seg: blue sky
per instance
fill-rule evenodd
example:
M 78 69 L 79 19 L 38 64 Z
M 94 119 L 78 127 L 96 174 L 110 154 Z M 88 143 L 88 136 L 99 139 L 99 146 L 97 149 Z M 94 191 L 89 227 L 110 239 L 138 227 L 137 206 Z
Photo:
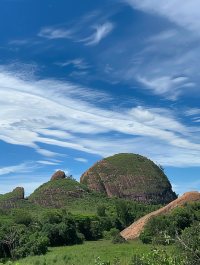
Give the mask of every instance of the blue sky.
M 79 181 L 80 175 L 97 161 L 105 157 L 124 152 L 136 153 L 145 156 L 163 166 L 174 190 L 180 195 L 187 191 L 200 190 L 200 71 L 200 21 L 199 16 L 200 4 L 199 0 L 167 0 L 103 0 L 99 1 L 79 0 L 68 1 L 10 0 L 1 0 L 0 5 L 0 131 L 0 194 L 10 191 L 17 186 L 24 186 L 26 197 L 43 183 L 48 181 L 54 172 L 59 169 L 64 170 L 67 175 L 71 174 Z

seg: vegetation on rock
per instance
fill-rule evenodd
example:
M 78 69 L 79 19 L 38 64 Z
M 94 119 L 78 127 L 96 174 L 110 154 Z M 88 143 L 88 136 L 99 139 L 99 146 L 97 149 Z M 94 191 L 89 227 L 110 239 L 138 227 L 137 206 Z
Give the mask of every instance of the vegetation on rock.
M 160 204 L 165 205 L 169 203 L 177 198 L 176 194 L 172 191 L 172 187 L 167 177 L 164 172 L 164 168 L 155 164 L 149 159 L 137 154 L 133 154 L 124 153 L 120 154 L 117 154 L 113 156 L 105 158 L 96 163 L 81 176 L 80 182 L 88 186 L 92 190 L 107 194 L 109 196 L 116 196 L 122 198 L 127 198 L 131 200 L 135 200 L 146 203 L 150 204 Z

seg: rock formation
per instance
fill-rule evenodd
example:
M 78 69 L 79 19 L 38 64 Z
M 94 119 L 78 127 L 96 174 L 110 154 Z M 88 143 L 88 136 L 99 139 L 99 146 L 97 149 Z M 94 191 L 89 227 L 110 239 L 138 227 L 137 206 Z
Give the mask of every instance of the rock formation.
M 17 188 L 13 189 L 13 192 L 18 191 L 19 191 L 18 194 L 19 194 L 18 199 L 24 199 L 24 188 L 22 187 L 15 187 Z
M 24 199 L 24 188 L 22 187 L 16 187 L 16 188 L 12 190 L 14 191 L 5 194 L 1 196 L 0 197 L 0 207 L 3 209 L 7 209 L 16 208 L 17 206 L 17 201 L 22 200 L 20 199 Z
M 62 179 L 66 177 L 65 172 L 60 170 L 59 170 L 53 174 L 50 180 L 58 179 Z
M 153 163 L 152 161 L 147 158 L 137 154 L 131 154 L 126 153 L 122 154 L 117 154 L 113 156 L 103 159 L 96 163 L 90 168 L 85 172 L 81 175 L 80 182 L 86 185 L 92 190 L 102 192 L 100 193 L 105 193 L 109 196 L 116 196 L 122 198 L 127 198 L 131 200 L 136 200 L 142 202 L 146 204 L 150 203 L 157 204 L 161 204 L 165 205 L 176 199 L 176 195 L 173 191 L 170 183 L 162 168 Z
M 183 206 L 188 202 L 194 202 L 200 200 L 200 193 L 197 191 L 190 191 L 192 192 L 187 192 L 185 193 L 180 197 L 175 200 L 164 207 L 156 211 L 150 213 L 141 218 L 128 227 L 122 231 L 120 232 L 121 236 L 128 240 L 136 238 L 138 238 L 140 234 L 143 230 L 146 223 L 151 216 L 158 216 L 164 214 L 165 214 L 171 211 L 175 208 L 179 206 Z

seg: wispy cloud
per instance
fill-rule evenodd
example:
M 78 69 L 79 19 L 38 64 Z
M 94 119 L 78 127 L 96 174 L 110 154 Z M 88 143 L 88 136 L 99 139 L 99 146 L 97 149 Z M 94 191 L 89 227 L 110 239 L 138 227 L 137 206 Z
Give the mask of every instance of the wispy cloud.
M 182 92 L 182 90 L 181 89 L 185 87 L 194 87 L 195 85 L 194 83 L 190 82 L 188 82 L 188 78 L 186 77 L 181 77 L 173 78 L 170 76 L 166 76 L 155 78 L 151 80 L 147 80 L 146 78 L 138 76 L 136 79 L 143 84 L 145 89 L 149 89 L 153 90 L 154 93 L 160 95 L 166 95 L 167 98 L 175 101 Z M 170 92 L 173 91 L 173 93 Z
M 13 45 L 11 44 L 18 45 L 24 45 L 30 42 L 28 41 L 30 40 L 25 39 L 23 40 L 13 40 L 8 42 L 9 45 Z
M 0 175 L 5 175 L 11 173 L 25 173 L 32 172 L 38 168 L 38 165 L 33 162 L 25 162 L 27 163 L 22 163 L 18 165 L 5 167 L 0 168 Z
M 131 5 L 134 9 L 138 9 L 151 14 L 162 16 L 166 18 L 180 26 L 186 28 L 186 29 L 194 31 L 199 35 L 200 22 L 199 17 L 200 2 L 197 0 L 192 0 L 188 2 L 186 1 L 179 0 L 175 1 L 173 0 L 169 0 L 165 2 L 158 0 L 142 0 L 144 1 L 136 0 L 123 0 L 123 2 L 125 2 Z
M 92 67 L 83 61 L 85 60 L 81 58 L 79 58 L 72 60 L 68 60 L 67 62 L 63 63 L 54 63 L 62 67 L 72 64 L 73 66 L 74 67 L 80 69 L 86 69 Z
M 185 113 L 188 117 L 189 116 L 200 114 L 200 109 L 198 108 L 191 108 L 187 110 L 186 109 Z
M 9 73 L 5 71 L 0 73 L 0 93 L 1 103 L 4 107 L 0 113 L 0 139 L 8 143 L 27 146 L 31 147 L 41 154 L 50 157 L 61 155 L 51 151 L 51 146 L 55 146 L 73 149 L 88 153 L 106 156 L 121 152 L 129 152 L 142 153 L 146 156 L 165 165 L 183 166 L 188 165 L 199 165 L 200 161 L 200 146 L 199 127 L 190 127 L 181 123 L 172 112 L 166 111 L 156 108 L 151 109 L 144 106 L 137 106 L 133 108 L 117 110 L 114 105 L 111 107 L 116 110 L 102 109 L 102 101 L 104 97 L 109 98 L 109 95 L 102 94 L 90 89 L 54 79 L 49 80 L 45 79 L 38 81 L 37 78 L 27 81 L 17 75 L 13 72 Z M 40 144 L 48 144 L 48 150 L 44 149 L 40 149 Z M 183 81 L 183 78 L 176 81 Z M 95 105 L 91 103 L 95 101 Z M 42 159 L 39 161 L 47 161 Z
M 161 33 L 151 37 L 146 40 L 147 42 L 162 41 L 166 41 L 168 39 L 172 38 L 178 34 L 177 30 L 172 29 L 170 30 L 169 30 L 162 32 Z
M 84 44 L 87 45 L 96 45 L 112 31 L 114 27 L 113 23 L 108 22 L 100 26 L 95 26 L 91 27 L 93 28 L 97 31 L 89 37 L 85 39 L 79 41 L 87 42 Z
M 60 28 L 57 29 L 52 27 L 44 27 L 46 28 L 42 28 L 38 34 L 38 36 L 50 39 L 54 39 L 63 38 L 71 39 L 72 37 L 72 33 L 73 35 L 74 31 L 70 29 L 71 30 L 68 30 Z
M 60 163 L 53 162 L 49 161 L 37 161 L 38 163 L 46 165 L 59 165 Z
M 37 150 L 36 148 L 37 153 L 41 154 L 41 155 L 49 157 L 60 156 L 65 156 L 67 155 L 58 153 L 43 149 L 38 148 Z
M 74 160 L 81 162 L 87 163 L 89 161 L 87 159 L 83 158 L 75 158 Z

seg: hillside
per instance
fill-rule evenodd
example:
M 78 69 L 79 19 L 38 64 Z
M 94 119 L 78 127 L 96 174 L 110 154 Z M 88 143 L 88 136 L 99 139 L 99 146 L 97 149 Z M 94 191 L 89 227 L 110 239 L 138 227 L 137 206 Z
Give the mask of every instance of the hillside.
M 194 202 L 200 200 L 200 193 L 197 191 L 190 191 L 192 192 L 187 192 L 183 194 L 183 195 L 172 202 L 170 203 L 166 206 L 160 209 L 150 213 L 141 218 L 128 227 L 122 231 L 120 232 L 121 236 L 125 238 L 127 240 L 137 238 L 143 230 L 144 226 L 147 222 L 150 217 L 153 216 L 158 216 L 170 212 L 175 208 L 179 206 L 183 206 L 188 202 Z
M 105 195 L 95 192 L 91 190 L 86 186 L 82 184 L 81 184 L 75 180 L 67 178 L 59 178 L 57 179 L 53 179 L 43 184 L 34 191 L 27 199 L 30 201 L 40 204 L 41 206 L 53 208 L 60 208 L 64 206 L 69 206 L 75 203 L 76 204 L 81 203 L 82 200 L 86 203 L 84 204 L 90 204 L 96 198 L 105 198 Z
M 172 187 L 167 177 L 161 168 L 159 167 L 149 159 L 143 156 L 137 154 L 123 153 L 121 154 L 117 154 L 110 157 L 105 158 L 96 163 L 90 168 L 85 172 L 82 175 L 80 179 L 80 183 L 87 185 L 92 190 L 107 194 L 109 196 L 116 196 L 120 198 L 125 198 L 129 199 L 133 201 L 136 200 L 143 203 L 148 204 L 148 203 L 165 205 L 169 203 L 177 198 L 175 192 L 172 191 Z

